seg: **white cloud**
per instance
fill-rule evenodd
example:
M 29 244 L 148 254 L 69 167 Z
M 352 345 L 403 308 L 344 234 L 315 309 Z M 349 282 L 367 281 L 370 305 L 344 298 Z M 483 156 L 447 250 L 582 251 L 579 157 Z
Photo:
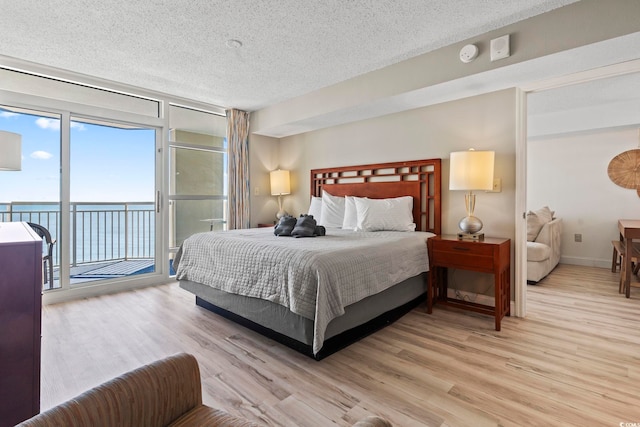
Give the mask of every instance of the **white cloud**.
M 60 129 L 60 119 L 56 119 L 41 117 L 36 120 L 36 125 L 43 129 L 58 130 Z M 70 126 L 71 128 L 76 129 L 82 131 L 86 130 L 85 124 L 71 121 Z
M 36 125 L 43 129 L 59 130 L 60 128 L 60 120 L 56 119 L 53 119 L 41 117 L 36 120 Z
M 0 111 L 0 117 L 5 118 L 13 117 L 18 115 L 19 114 L 7 111 Z
M 49 159 L 54 156 L 52 154 L 45 151 L 36 151 L 32 153 L 31 153 L 30 157 L 36 159 L 48 160 Z

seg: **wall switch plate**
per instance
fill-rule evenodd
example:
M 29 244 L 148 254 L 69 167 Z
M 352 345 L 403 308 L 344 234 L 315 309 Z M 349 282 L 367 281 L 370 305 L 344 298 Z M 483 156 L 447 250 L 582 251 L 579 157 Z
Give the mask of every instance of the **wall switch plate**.
M 490 45 L 490 60 L 493 61 L 509 57 L 510 55 L 510 38 L 509 34 L 491 40 Z
M 254 194 L 255 196 L 259 196 L 260 194 L 260 190 L 259 186 L 255 186 L 257 187 L 254 187 Z
M 582 234 L 574 234 L 574 241 L 577 242 L 582 242 Z

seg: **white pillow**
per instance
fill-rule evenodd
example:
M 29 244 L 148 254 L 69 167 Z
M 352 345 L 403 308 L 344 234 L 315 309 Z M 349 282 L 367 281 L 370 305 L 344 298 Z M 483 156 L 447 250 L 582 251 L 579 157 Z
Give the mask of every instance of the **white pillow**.
M 345 196 L 345 206 L 344 217 L 342 227 L 342 229 L 355 230 L 357 223 L 357 211 L 356 207 L 355 202 L 356 197 L 352 196 Z
M 384 230 L 397 231 L 415 231 L 416 226 L 413 220 L 412 210 L 413 208 L 413 198 L 410 196 L 385 199 L 377 199 L 355 198 L 357 214 L 357 222 L 356 231 L 380 231 Z
M 526 216 L 527 226 L 527 242 L 535 242 L 538 235 L 546 221 L 540 218 L 535 212 L 529 211 Z
M 311 199 L 310 205 L 308 210 L 308 214 L 313 216 L 317 223 L 320 224 L 321 222 L 321 216 L 322 198 L 320 197 L 312 196 Z
M 343 197 L 334 196 L 323 190 L 321 212 L 320 216 L 321 220 L 320 224 L 327 228 L 338 228 L 342 227 L 344 218 L 345 204 L 345 198 Z
M 550 210 L 549 206 L 544 206 L 544 207 L 533 212 L 534 213 L 538 216 L 543 223 L 547 223 L 553 220 L 553 216 L 555 212 Z

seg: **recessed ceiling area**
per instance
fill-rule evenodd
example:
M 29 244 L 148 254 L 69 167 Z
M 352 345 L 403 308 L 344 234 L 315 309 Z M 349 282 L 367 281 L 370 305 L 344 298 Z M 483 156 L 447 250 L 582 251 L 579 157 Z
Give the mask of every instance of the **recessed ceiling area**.
M 391 1 L 369 0 L 326 0 L 315 2 L 288 0 L 265 2 L 242 0 L 176 1 L 172 2 L 113 0 L 107 2 L 95 0 L 66 0 L 47 7 L 37 0 L 3 2 L 0 18 L 0 55 L 217 105 L 253 111 L 354 77 L 569 4 L 576 0 L 429 0 L 401 0 Z
M 527 128 L 528 138 L 532 139 L 569 133 L 590 131 L 604 129 L 631 127 L 640 127 L 640 72 L 603 78 L 543 91 L 530 94 L 527 99 Z

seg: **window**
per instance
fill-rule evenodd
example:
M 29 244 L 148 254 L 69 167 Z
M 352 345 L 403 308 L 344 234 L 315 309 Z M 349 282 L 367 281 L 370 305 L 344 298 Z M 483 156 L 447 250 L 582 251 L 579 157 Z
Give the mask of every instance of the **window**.
M 226 230 L 227 215 L 228 211 L 226 117 L 216 114 L 171 105 L 170 110 L 170 190 L 169 194 L 170 208 L 169 218 L 170 228 L 170 247 L 173 252 L 189 236 L 197 232 Z

